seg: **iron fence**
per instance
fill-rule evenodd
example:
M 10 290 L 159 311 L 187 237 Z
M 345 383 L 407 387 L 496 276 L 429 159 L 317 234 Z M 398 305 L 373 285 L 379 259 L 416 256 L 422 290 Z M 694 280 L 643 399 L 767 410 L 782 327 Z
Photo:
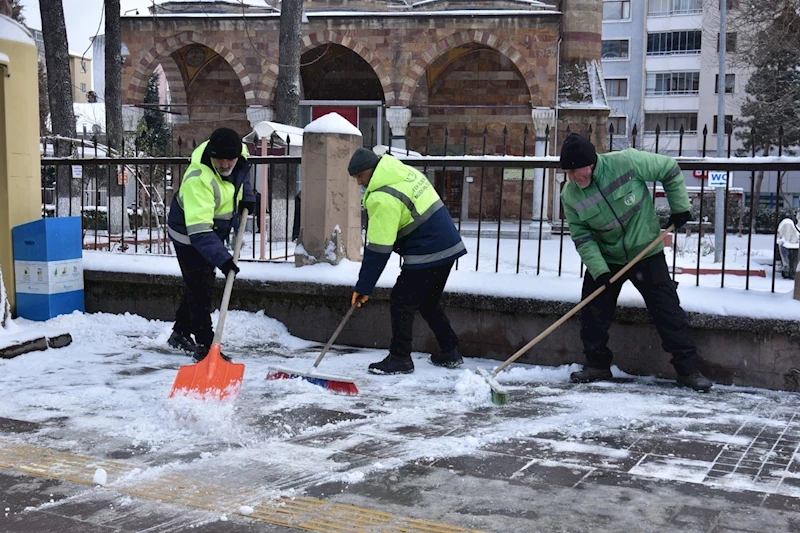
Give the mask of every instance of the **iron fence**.
M 509 272 L 540 275 L 544 271 L 559 276 L 582 276 L 584 269 L 570 238 L 559 196 L 566 177 L 557 171 L 559 158 L 550 156 L 553 133 L 548 126 L 543 136 L 534 137 L 527 127 L 516 139 L 504 128 L 501 143 L 491 139 L 488 128 L 474 135 L 465 129 L 455 137 L 446 129 L 438 140 L 428 130 L 422 142 L 422 153 L 393 149 L 391 153 L 421 170 L 432 180 L 467 244 L 470 254 L 457 262 L 456 269 L 480 271 Z M 177 189 L 190 159 L 186 156 L 162 157 L 101 156 L 96 145 L 73 147 L 72 157 L 43 156 L 42 161 L 44 215 L 82 214 L 85 247 L 128 253 L 172 253 L 165 226 L 173 191 Z M 707 259 L 717 244 L 704 232 L 713 228 L 713 189 L 704 181 L 690 191 L 696 223 L 687 225 L 690 230 L 672 234 L 672 276 L 693 276 L 695 285 L 742 286 L 775 292 L 777 284 L 789 283 L 777 279 L 777 226 L 789 206 L 781 194 L 781 179 L 776 179 L 775 202 L 768 216 L 756 212 L 754 198 L 755 172 L 781 173 L 800 170 L 800 157 L 782 157 L 782 141 L 776 157 L 731 157 L 731 134 L 728 130 L 727 158 L 706 157 L 707 128 L 703 128 L 703 148 L 701 157 L 683 156 L 683 140 L 686 133 L 681 127 L 677 160 L 684 171 L 747 171 L 751 173 L 750 194 L 726 181 L 722 263 L 710 265 Z M 278 178 L 282 190 L 288 190 L 302 157 L 282 155 L 251 155 L 251 180 L 257 190 L 267 192 L 260 211 L 248 226 L 248 244 L 241 257 L 269 261 L 292 261 L 299 216 L 299 198 L 274 198 Z M 81 170 L 65 183 L 55 176 L 80 164 Z M 651 194 L 657 205 L 664 192 L 654 182 Z M 636 124 L 631 130 L 630 145 L 635 148 L 639 138 Z M 607 133 L 608 147 L 616 146 L 613 124 Z M 657 209 L 665 224 L 670 212 L 663 206 Z M 654 151 L 659 151 L 660 129 L 656 126 Z M 581 132 L 599 143 L 590 126 Z M 751 265 L 756 258 L 764 269 Z M 771 267 L 771 280 L 767 279 L 766 269 Z M 760 237 L 751 227 L 766 233 Z M 765 253 L 765 237 L 771 241 Z M 754 237 L 759 241 L 754 254 Z M 274 143 L 268 152 L 275 154 Z

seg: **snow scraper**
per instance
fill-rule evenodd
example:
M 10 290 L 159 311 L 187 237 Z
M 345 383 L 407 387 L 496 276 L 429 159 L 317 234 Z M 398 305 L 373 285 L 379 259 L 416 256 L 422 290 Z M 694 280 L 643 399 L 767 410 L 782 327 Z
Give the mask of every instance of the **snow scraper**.
M 509 365 L 515 361 L 531 348 L 542 340 L 593 300 L 604 290 L 606 286 L 601 286 L 574 307 L 557 321 L 520 349 L 492 372 L 480 367 L 476 370 L 479 375 L 483 376 L 491 388 L 491 398 L 493 403 L 497 405 L 504 405 L 508 403 L 508 393 L 495 379 L 498 374 Z M 674 229 L 674 225 L 670 225 L 653 241 L 610 279 L 610 283 L 614 283 L 656 246 L 665 239 L 668 234 Z
M 348 311 L 317 358 L 309 372 L 303 372 L 292 369 L 280 367 L 270 367 L 269 371 L 265 379 L 269 380 L 300 378 L 334 392 L 345 393 L 349 395 L 357 395 L 358 391 L 357 387 L 353 380 L 345 377 L 321 374 L 316 372 L 317 368 L 326 354 L 353 313 L 357 305 L 353 304 Z
M 196 364 L 182 366 L 179 371 L 170 394 L 170 398 L 177 395 L 219 400 L 223 400 L 229 397 L 237 398 L 241 387 L 245 371 L 245 364 L 230 363 L 221 357 L 221 342 L 229 303 L 236 272 L 230 271 L 227 277 L 214 337 L 208 353 L 204 359 Z M 240 216 L 241 222 L 237 233 L 234 247 L 233 262 L 238 263 L 248 216 L 248 210 L 244 208 Z

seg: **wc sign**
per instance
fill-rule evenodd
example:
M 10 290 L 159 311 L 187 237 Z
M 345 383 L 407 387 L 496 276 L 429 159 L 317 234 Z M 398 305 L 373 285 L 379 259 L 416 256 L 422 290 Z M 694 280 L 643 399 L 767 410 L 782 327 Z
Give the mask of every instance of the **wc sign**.
M 725 187 L 727 183 L 727 171 L 708 171 L 709 179 L 709 183 L 711 187 Z

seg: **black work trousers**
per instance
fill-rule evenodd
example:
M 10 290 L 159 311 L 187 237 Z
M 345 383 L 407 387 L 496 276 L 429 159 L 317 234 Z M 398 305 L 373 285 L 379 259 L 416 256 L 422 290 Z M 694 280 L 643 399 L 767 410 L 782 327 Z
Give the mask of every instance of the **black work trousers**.
M 185 287 L 184 293 L 176 313 L 175 323 L 173 329 L 187 338 L 193 334 L 197 344 L 209 347 L 212 342 L 214 334 L 211 319 L 212 303 L 215 275 L 215 266 L 211 263 L 194 247 L 176 244 L 175 248 Z
M 641 260 L 619 280 L 601 293 L 581 311 L 582 326 L 580 333 L 588 366 L 596 368 L 610 368 L 613 356 L 607 345 L 609 338 L 608 331 L 614 317 L 617 301 L 623 282 L 629 279 L 641 294 L 662 341 L 662 348 L 673 356 L 671 362 L 679 375 L 687 375 L 696 370 L 697 360 L 696 346 L 690 334 L 685 313 L 681 307 L 676 289 L 677 285 L 669 276 L 669 271 L 663 252 Z M 586 298 L 600 286 L 587 271 L 584 277 L 582 298 Z M 609 265 L 612 276 L 622 269 L 624 265 Z
M 392 290 L 390 300 L 390 307 L 392 330 L 392 339 L 390 345 L 390 354 L 409 359 L 412 349 L 412 329 L 417 310 L 433 332 L 442 352 L 446 352 L 458 348 L 458 339 L 450 324 L 441 304 L 441 296 L 454 262 L 426 269 L 403 269 Z

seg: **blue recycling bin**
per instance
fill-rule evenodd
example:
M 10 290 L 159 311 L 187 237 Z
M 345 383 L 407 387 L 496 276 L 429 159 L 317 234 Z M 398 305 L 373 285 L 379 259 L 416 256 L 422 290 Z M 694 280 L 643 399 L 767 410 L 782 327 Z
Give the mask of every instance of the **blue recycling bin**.
M 85 310 L 82 258 L 82 229 L 80 217 L 58 217 L 39 220 L 14 227 L 12 233 L 16 286 L 17 315 L 32 320 L 43 321 L 62 314 Z

